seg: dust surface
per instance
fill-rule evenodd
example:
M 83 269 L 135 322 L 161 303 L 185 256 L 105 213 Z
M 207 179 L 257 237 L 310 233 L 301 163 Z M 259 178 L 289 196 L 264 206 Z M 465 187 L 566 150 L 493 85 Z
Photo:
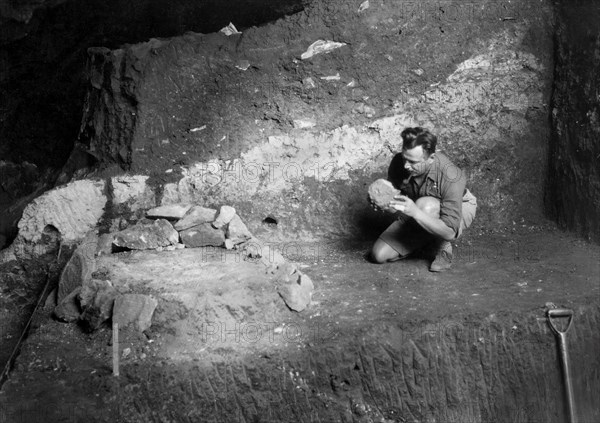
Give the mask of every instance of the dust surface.
M 570 346 L 580 412 L 594 422 L 599 412 L 587 386 L 598 386 L 598 376 L 583 369 L 597 361 L 594 357 L 600 342 L 594 329 L 599 317 L 599 247 L 549 229 L 475 236 L 456 245 L 454 267 L 448 273 L 429 273 L 427 255 L 379 266 L 364 259 L 370 245 L 333 242 L 326 244 L 295 244 L 286 257 L 313 279 L 316 288 L 311 306 L 302 313 L 290 312 L 275 291 L 275 282 L 260 264 L 193 250 L 123 253 L 102 257 L 98 265 L 121 291 L 143 292 L 159 299 L 152 327 L 143 334 L 125 330 L 120 332 L 121 377 L 111 376 L 112 349 L 110 327 L 85 335 L 77 326 L 54 322 L 46 309 L 39 313 L 9 381 L 4 384 L 0 397 L 3 421 L 153 421 L 375 421 L 390 422 L 442 420 L 447 421 L 531 420 L 560 421 L 563 410 L 555 340 L 545 323 L 544 306 L 548 302 L 575 310 Z M 482 397 L 472 397 L 474 388 Z

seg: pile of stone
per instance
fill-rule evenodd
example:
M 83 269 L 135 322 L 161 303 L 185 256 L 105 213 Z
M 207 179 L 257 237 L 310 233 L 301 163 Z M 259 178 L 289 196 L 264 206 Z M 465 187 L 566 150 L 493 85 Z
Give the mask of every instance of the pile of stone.
M 110 319 L 121 327 L 132 326 L 142 332 L 150 327 L 153 314 L 158 302 L 153 296 L 133 293 L 122 294 L 118 292 L 111 283 L 96 272 L 96 256 L 103 254 L 109 254 L 126 250 L 145 250 L 168 251 L 182 248 L 219 247 L 229 249 L 238 249 L 247 257 L 263 264 L 267 273 L 275 282 L 275 288 L 290 309 L 296 311 L 303 311 L 311 301 L 314 288 L 312 281 L 293 264 L 286 261 L 279 253 L 271 251 L 268 257 L 263 257 L 251 246 L 260 242 L 254 238 L 232 206 L 222 206 L 219 210 L 182 204 L 155 207 L 148 211 L 145 218 L 129 228 L 113 233 L 97 236 L 94 231 L 90 232 L 78 246 L 62 272 L 56 294 L 55 317 L 66 322 L 78 322 L 91 332 Z
M 89 332 L 97 329 L 101 324 L 110 319 L 118 323 L 121 328 L 131 326 L 140 331 L 144 331 L 150 327 L 153 313 L 158 303 L 156 299 L 151 296 L 132 293 L 121 294 L 112 285 L 110 281 L 100 278 L 94 273 L 96 269 L 96 258 L 99 244 L 97 235 L 90 233 L 75 250 L 68 263 L 62 271 L 57 292 L 52 294 L 47 303 L 52 303 L 54 299 L 57 304 L 54 308 L 54 315 L 59 319 L 66 322 L 80 322 Z
M 146 218 L 135 225 L 119 232 L 104 237 L 105 246 L 110 244 L 113 251 L 117 251 L 125 249 L 132 250 L 157 249 L 173 250 L 177 248 L 216 247 L 222 247 L 232 249 L 253 237 L 233 207 L 224 205 L 219 210 L 198 206 L 183 204 L 174 204 L 153 208 L 146 213 Z

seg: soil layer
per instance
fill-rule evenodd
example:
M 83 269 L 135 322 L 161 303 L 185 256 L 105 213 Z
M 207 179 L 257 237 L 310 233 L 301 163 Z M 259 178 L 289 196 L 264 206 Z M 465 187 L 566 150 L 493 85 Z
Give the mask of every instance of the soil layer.
M 561 422 L 566 418 L 558 352 L 555 339 L 546 322 L 545 307 L 548 302 L 574 310 L 574 320 L 568 338 L 577 409 L 580 421 L 599 421 L 600 413 L 594 394 L 600 387 L 597 325 L 600 317 L 598 280 L 600 249 L 557 231 L 518 228 L 504 235 L 476 235 L 456 246 L 454 269 L 441 275 L 427 272 L 427 255 L 384 265 L 371 264 L 363 258 L 369 245 L 291 244 L 284 251 L 316 284 L 312 305 L 302 313 L 292 313 L 266 284 L 244 276 L 210 286 L 199 277 L 197 286 L 165 282 L 164 290 L 158 289 L 149 272 L 146 287 L 160 298 L 153 326 L 144 335 L 125 330 L 120 333 L 121 376 L 111 375 L 111 332 L 108 327 L 87 335 L 76 326 L 52 321 L 45 311 L 39 313 L 10 378 L 0 392 L 0 422 L 92 421 L 247 422 L 380 422 L 433 421 L 456 422 L 528 421 Z M 120 274 L 133 286 L 144 278 L 127 272 L 159 252 L 122 256 Z M 172 281 L 180 281 L 193 271 L 193 263 L 173 257 Z M 224 263 L 222 258 L 206 255 L 194 265 L 207 269 L 219 265 L 248 267 L 253 263 Z M 203 303 L 191 306 L 189 293 L 200 292 Z M 168 292 L 181 294 L 177 302 Z M 206 310 L 217 311 L 210 318 Z

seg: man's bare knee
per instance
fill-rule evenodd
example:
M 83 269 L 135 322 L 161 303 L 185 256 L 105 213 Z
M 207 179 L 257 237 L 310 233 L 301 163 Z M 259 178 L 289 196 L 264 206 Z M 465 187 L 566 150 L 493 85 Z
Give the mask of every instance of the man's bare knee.
M 435 217 L 439 217 L 440 209 L 440 203 L 439 199 L 430 196 L 426 196 L 417 199 L 415 203 L 419 209 L 430 215 Z
M 398 257 L 398 253 L 386 243 L 381 240 L 377 240 L 371 251 L 371 258 L 373 262 L 380 264 L 396 259 Z

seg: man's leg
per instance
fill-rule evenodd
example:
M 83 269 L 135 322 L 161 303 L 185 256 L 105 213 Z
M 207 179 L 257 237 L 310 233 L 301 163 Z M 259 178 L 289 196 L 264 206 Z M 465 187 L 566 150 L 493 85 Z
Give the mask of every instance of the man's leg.
M 374 262 L 381 263 L 395 261 L 405 257 L 416 250 L 431 242 L 432 236 L 419 226 L 411 217 L 404 221 L 399 220 L 393 223 L 377 240 L 373 246 L 371 252 L 371 257 Z M 422 210 L 435 216 L 439 216 L 440 205 L 439 200 L 432 197 L 422 197 L 416 201 L 416 205 Z
M 371 257 L 373 261 L 380 264 L 382 263 L 396 261 L 402 258 L 400 255 L 400 253 L 393 248 L 386 242 L 379 238 L 375 243 L 372 248 L 371 253 Z
M 432 243 L 435 253 L 435 257 L 430 266 L 429 270 L 433 272 L 440 272 L 448 269 L 451 267 L 453 255 L 451 242 L 436 238 Z M 416 203 L 420 208 L 432 216 L 439 218 L 440 208 L 440 202 L 438 199 L 431 197 L 423 197 L 418 199 Z
M 451 242 L 441 239 L 435 239 L 432 244 L 435 251 L 435 258 L 431 264 L 429 270 L 435 272 L 440 272 L 448 269 L 451 267 L 453 255 Z M 432 197 L 421 197 L 416 202 L 417 206 L 422 210 L 434 217 L 439 218 L 440 210 L 440 200 Z
M 430 267 L 430 271 L 439 272 L 449 269 L 451 266 L 453 255 L 451 242 L 441 241 L 436 245 L 436 257 Z M 477 200 L 467 189 L 467 192 L 463 198 L 462 207 L 462 217 L 458 231 L 457 238 L 461 236 L 463 231 L 471 225 L 475 216 L 477 207 Z

